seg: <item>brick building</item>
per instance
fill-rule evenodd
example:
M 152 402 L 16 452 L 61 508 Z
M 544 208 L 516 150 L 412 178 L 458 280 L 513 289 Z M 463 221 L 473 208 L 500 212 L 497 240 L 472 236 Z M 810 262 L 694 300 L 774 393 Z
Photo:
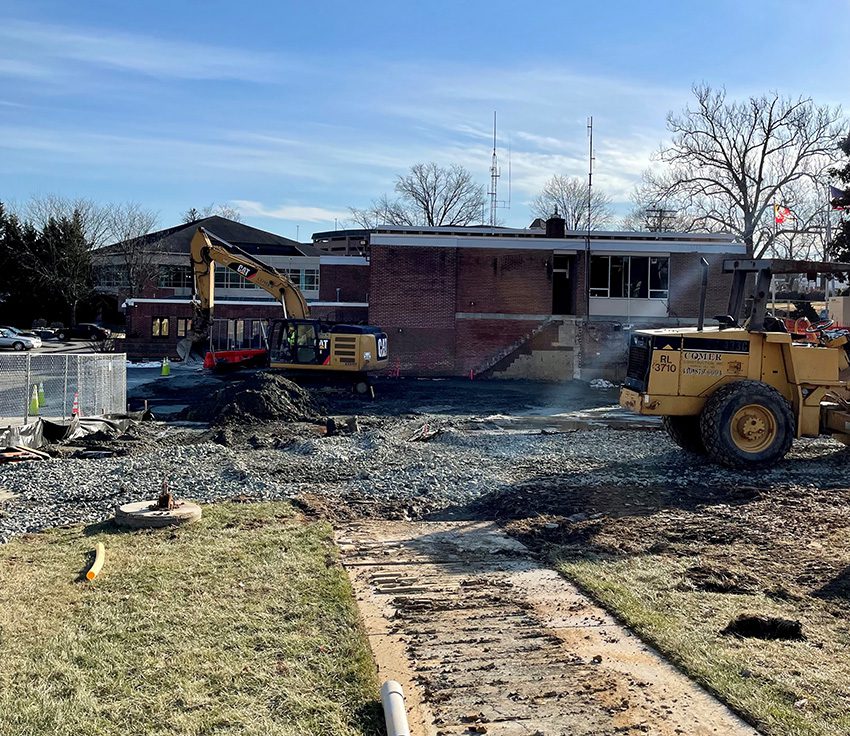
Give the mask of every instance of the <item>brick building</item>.
M 93 258 L 96 287 L 101 294 L 110 295 L 124 312 L 127 336 L 121 348 L 132 358 L 176 356 L 176 344 L 191 328 L 193 280 L 189 256 L 191 240 L 200 225 L 286 274 L 302 291 L 314 316 L 336 321 L 365 322 L 368 316 L 369 263 L 363 256 L 348 256 L 323 253 L 309 244 L 301 243 L 221 217 L 215 216 L 155 232 L 131 242 L 112 245 L 96 251 Z M 220 348 L 261 347 L 264 325 L 271 319 L 282 317 L 281 306 L 267 293 L 231 270 L 220 267 L 215 271 L 216 295 L 214 342 Z
M 407 373 L 441 375 L 482 375 L 560 380 L 601 375 L 616 378 L 624 360 L 629 330 L 637 327 L 691 324 L 697 320 L 701 257 L 710 263 L 707 315 L 726 313 L 730 277 L 721 273 L 723 257 L 744 255 L 745 247 L 727 235 L 708 234 L 593 232 L 589 244 L 589 290 L 585 289 L 587 242 L 586 233 L 566 232 L 560 219 L 545 229 L 380 227 L 375 229 L 315 233 L 312 244 L 324 252 L 340 254 L 355 251 L 369 260 L 369 321 L 388 332 L 393 365 Z
M 112 292 L 124 307 L 127 321 L 126 350 L 133 358 L 175 356 L 177 342 L 186 334 L 192 314 L 189 243 L 199 224 L 289 275 L 306 296 L 313 315 L 333 321 L 366 322 L 383 328 L 389 335 L 392 366 L 409 375 L 479 375 L 557 380 L 600 375 L 616 379 L 624 368 L 628 332 L 637 327 L 694 324 L 697 317 L 702 256 L 710 263 L 707 316 L 726 311 L 730 279 L 720 271 L 723 257 L 743 256 L 746 248 L 728 235 L 636 232 L 593 232 L 588 243 L 585 233 L 564 231 L 562 219 L 526 229 L 479 227 L 409 228 L 400 226 L 314 233 L 312 246 L 217 217 L 147 235 L 148 245 L 156 254 L 157 276 L 145 289 L 131 294 L 122 270 L 126 257 L 120 244 L 98 251 L 95 258 L 100 291 Z M 263 324 L 282 315 L 278 302 L 233 271 L 217 268 L 214 342 L 219 348 L 260 347 Z

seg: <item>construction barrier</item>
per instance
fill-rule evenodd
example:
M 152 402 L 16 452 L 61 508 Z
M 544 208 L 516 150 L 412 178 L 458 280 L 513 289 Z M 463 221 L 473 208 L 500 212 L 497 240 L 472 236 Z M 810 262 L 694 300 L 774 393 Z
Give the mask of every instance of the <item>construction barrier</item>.
M 126 354 L 0 353 L 0 425 L 9 425 L 22 420 L 26 423 L 31 417 L 68 418 L 74 413 L 83 416 L 98 416 L 106 414 L 122 413 L 126 411 Z

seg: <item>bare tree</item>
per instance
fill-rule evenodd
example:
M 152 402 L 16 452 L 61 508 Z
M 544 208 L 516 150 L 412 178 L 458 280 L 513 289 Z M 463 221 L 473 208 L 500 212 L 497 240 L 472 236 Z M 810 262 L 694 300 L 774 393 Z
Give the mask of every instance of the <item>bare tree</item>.
M 773 203 L 781 203 L 796 187 L 818 187 L 831 161 L 835 158 L 843 117 L 840 109 L 815 105 L 810 98 L 783 98 L 776 92 L 740 101 L 727 101 L 725 90 L 702 85 L 693 87 L 695 107 L 687 107 L 681 114 L 669 113 L 666 124 L 673 140 L 657 154 L 662 170 L 646 172 L 645 181 L 652 195 L 648 204 L 656 206 L 673 201 L 681 204 L 682 213 L 690 222 L 689 229 L 729 232 L 741 237 L 750 253 L 760 256 L 769 251 L 777 235 L 772 225 Z
M 242 217 L 239 210 L 225 203 L 216 203 L 214 202 L 200 209 L 193 207 L 184 212 L 182 218 L 184 223 L 191 223 L 212 216 L 218 216 L 238 222 L 242 222 Z
M 363 227 L 371 228 L 380 224 L 418 226 L 464 226 L 481 220 L 485 197 L 484 186 L 475 183 L 470 172 L 457 164 L 444 169 L 433 162 L 415 164 L 406 175 L 397 177 L 394 189 L 398 197 L 392 200 L 385 194 L 365 209 L 350 208 L 352 219 Z
M 40 230 L 46 227 L 51 219 L 57 220 L 76 217 L 81 227 L 86 241 L 91 248 L 97 248 L 111 242 L 110 222 L 110 205 L 101 204 L 87 198 L 71 198 L 53 193 L 32 195 L 20 210 L 19 215 Z
M 539 195 L 533 200 L 530 208 L 533 215 L 545 219 L 550 217 L 556 212 L 565 219 L 567 230 L 587 230 L 589 186 L 579 178 L 555 175 L 547 181 Z M 591 229 L 598 230 L 609 226 L 613 219 L 613 214 L 610 197 L 599 189 L 594 189 L 590 197 L 590 219 Z
M 685 206 L 682 202 L 671 197 L 663 201 L 658 201 L 656 190 L 645 183 L 639 183 L 630 196 L 632 203 L 632 208 L 621 221 L 619 227 L 625 231 L 678 232 L 688 232 L 694 229 L 693 217 L 688 216 Z
M 116 244 L 111 251 L 120 257 L 120 267 L 126 278 L 131 297 L 138 296 L 158 276 L 159 260 L 157 251 L 148 241 L 147 236 L 157 224 L 158 216 L 156 212 L 143 208 L 139 203 L 129 202 L 110 206 L 108 222 L 110 235 Z

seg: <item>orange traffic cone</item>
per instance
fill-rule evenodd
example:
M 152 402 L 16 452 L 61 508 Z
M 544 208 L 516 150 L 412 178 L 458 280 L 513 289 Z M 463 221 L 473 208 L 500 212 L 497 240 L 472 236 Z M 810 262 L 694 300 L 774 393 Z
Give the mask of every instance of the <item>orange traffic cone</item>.
M 75 392 L 73 400 L 71 416 L 79 416 L 79 396 L 78 392 Z

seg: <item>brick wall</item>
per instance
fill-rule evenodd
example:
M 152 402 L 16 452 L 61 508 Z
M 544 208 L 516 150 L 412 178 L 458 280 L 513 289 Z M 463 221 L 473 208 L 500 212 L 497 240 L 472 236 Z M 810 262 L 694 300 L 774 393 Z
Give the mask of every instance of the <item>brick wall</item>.
M 487 361 L 514 343 L 531 334 L 542 323 L 537 321 L 504 319 L 496 320 L 474 319 L 458 319 L 456 325 L 455 336 L 456 374 L 467 375 L 470 370 L 479 371 Z
M 524 251 L 467 249 L 458 251 L 457 262 L 457 312 L 517 314 L 550 314 L 552 305 L 551 251 Z
M 425 374 L 454 374 L 455 354 L 454 336 L 456 289 L 456 250 L 447 248 L 395 248 L 384 246 L 372 246 L 370 262 L 370 300 L 369 321 L 388 333 L 391 365 L 398 365 L 402 370 Z
M 700 264 L 701 254 L 670 254 L 670 275 L 669 314 L 670 318 L 696 319 L 699 312 L 699 301 L 702 272 Z M 715 315 L 726 314 L 731 286 L 731 274 L 723 274 L 722 269 L 723 260 L 735 256 L 725 255 L 710 255 L 705 257 L 709 264 L 705 314 L 709 319 Z
M 370 287 L 369 278 L 370 270 L 368 265 L 321 265 L 319 301 L 328 301 L 366 302 Z M 339 299 L 337 299 L 337 289 L 339 289 Z

